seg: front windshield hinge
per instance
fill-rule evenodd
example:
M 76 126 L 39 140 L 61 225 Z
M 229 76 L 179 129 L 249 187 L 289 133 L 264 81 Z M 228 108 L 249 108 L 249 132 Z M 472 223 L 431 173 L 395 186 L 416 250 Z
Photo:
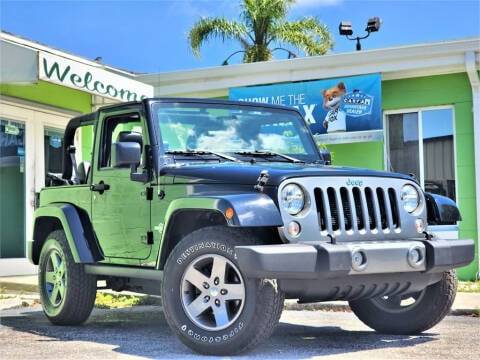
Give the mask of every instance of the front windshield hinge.
M 267 170 L 262 170 L 257 180 L 257 184 L 254 187 L 254 189 L 258 191 L 263 192 L 264 187 L 267 183 L 269 179 L 270 176 Z

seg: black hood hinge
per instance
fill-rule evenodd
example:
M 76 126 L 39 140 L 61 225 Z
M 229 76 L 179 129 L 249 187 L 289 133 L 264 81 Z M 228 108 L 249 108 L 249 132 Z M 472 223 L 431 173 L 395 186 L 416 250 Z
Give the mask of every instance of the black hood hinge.
M 267 183 L 269 179 L 270 176 L 267 170 L 262 170 L 257 180 L 257 184 L 254 187 L 254 189 L 258 191 L 263 192 L 264 187 Z

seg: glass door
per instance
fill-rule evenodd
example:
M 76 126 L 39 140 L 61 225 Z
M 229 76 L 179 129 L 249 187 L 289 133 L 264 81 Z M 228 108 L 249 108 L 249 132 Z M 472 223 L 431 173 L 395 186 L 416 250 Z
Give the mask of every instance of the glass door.
M 21 258 L 25 256 L 25 127 L 23 123 L 0 119 L 0 229 L 0 258 Z
M 428 109 L 419 109 L 418 111 L 387 114 L 387 166 L 388 170 L 408 174 L 414 174 L 427 192 L 443 195 L 456 201 L 456 189 L 454 131 L 453 112 L 452 108 L 430 108 Z
M 62 171 L 63 157 L 64 155 L 63 148 L 64 130 L 45 127 L 44 132 L 44 155 L 45 177 L 45 186 L 50 186 L 52 176 L 61 176 Z

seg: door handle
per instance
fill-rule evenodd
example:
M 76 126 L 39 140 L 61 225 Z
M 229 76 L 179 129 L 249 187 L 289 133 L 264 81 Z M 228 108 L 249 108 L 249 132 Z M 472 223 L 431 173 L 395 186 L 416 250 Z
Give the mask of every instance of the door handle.
M 101 181 L 97 184 L 92 184 L 90 187 L 91 191 L 95 191 L 99 193 L 99 194 L 103 194 L 103 192 L 108 190 L 110 189 L 110 185 L 107 184 L 102 181 Z

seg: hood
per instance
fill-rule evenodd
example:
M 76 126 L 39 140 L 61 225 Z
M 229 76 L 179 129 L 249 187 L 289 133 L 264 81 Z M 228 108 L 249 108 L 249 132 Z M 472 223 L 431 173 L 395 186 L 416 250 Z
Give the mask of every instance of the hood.
M 162 175 L 174 176 L 174 183 L 214 183 L 246 185 L 255 185 L 259 176 L 262 171 L 268 171 L 269 177 L 267 186 L 278 185 L 283 181 L 290 178 L 317 176 L 371 177 L 402 178 L 408 180 L 415 180 L 408 176 L 403 174 L 349 167 L 327 166 L 316 164 L 303 164 L 280 162 L 258 162 L 254 163 L 244 162 L 239 163 L 233 162 L 225 162 L 221 163 L 192 163 L 171 165 L 165 166 L 162 170 Z

